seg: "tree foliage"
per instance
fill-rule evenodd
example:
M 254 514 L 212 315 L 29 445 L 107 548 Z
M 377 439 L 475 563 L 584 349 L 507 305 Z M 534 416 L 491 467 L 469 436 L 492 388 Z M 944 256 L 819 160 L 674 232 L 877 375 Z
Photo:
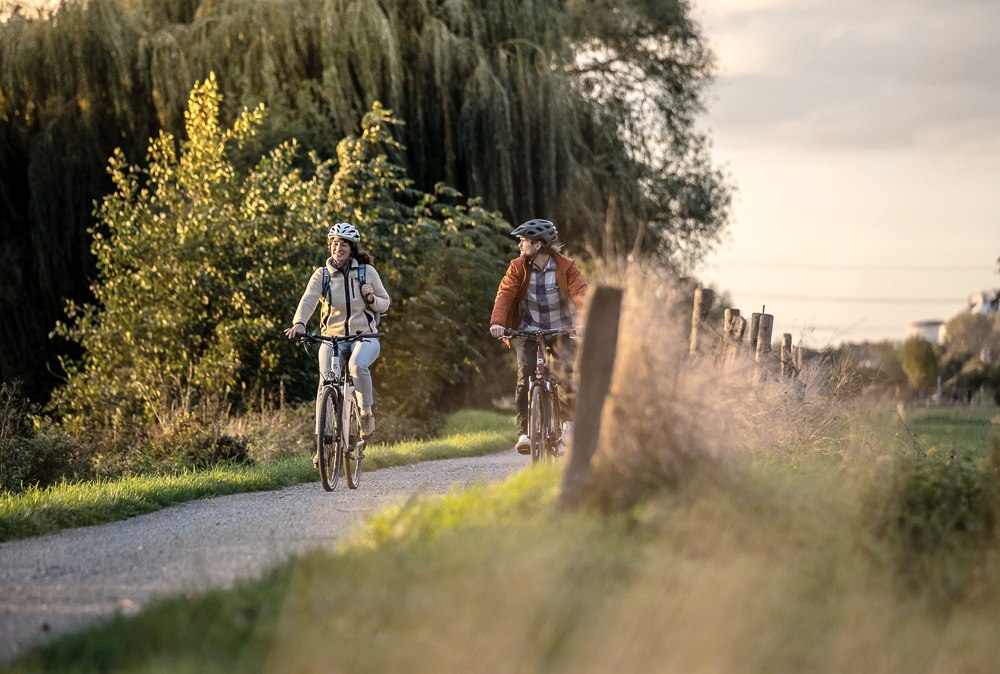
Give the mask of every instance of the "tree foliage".
M 964 362 L 972 358 L 978 359 L 985 350 L 995 354 L 1000 354 L 1000 314 L 975 314 L 968 312 L 963 312 L 950 319 L 945 326 L 945 360 Z
M 294 140 L 277 146 L 244 172 L 234 164 L 233 153 L 253 140 L 265 117 L 265 106 L 243 110 L 229 128 L 220 124 L 221 95 L 213 75 L 193 88 L 185 115 L 185 138 L 179 142 L 165 130 L 149 143 L 146 167 L 129 164 L 121 151 L 114 152 L 108 166 L 116 189 L 101 201 L 93 246 L 99 274 L 92 288 L 95 303 L 68 306 L 69 319 L 57 331 L 83 348 L 83 358 L 65 363 L 68 383 L 54 394 L 54 407 L 76 432 L 99 432 L 133 440 L 149 427 L 163 427 L 207 404 L 222 414 L 228 406 L 247 406 L 263 395 L 276 398 L 282 374 L 291 375 L 290 392 L 305 397 L 315 393 L 315 356 L 304 356 L 281 334 L 313 269 L 326 259 L 326 234 L 330 221 L 345 218 L 361 228 L 394 303 L 385 324 L 389 333 L 381 359 L 380 400 L 402 414 L 419 416 L 448 396 L 448 388 L 474 377 L 488 339 L 478 313 L 490 298 L 503 267 L 504 220 L 442 184 L 433 195 L 420 192 L 387 152 L 400 148 L 391 131 L 401 123 L 377 102 L 361 122 L 362 135 L 340 141 L 337 167 L 310 154 L 308 171 L 296 166 L 297 148 Z
M 902 344 L 899 357 L 901 365 L 911 386 L 916 389 L 934 385 L 939 369 L 939 360 L 932 343 L 918 337 L 912 337 Z
M 728 211 L 726 182 L 710 162 L 706 139 L 693 127 L 712 62 L 685 0 L 626 0 L 622 2 L 471 0 L 184 0 L 166 3 L 149 0 L 65 1 L 53 15 L 34 20 L 24 13 L 0 25 L 0 219 L 7 227 L 0 245 L 2 376 L 8 379 L 31 362 L 40 373 L 45 335 L 67 297 L 82 301 L 94 270 L 89 238 L 91 202 L 112 189 L 102 168 L 115 146 L 134 157 L 161 127 L 176 136 L 183 132 L 185 103 L 192 83 L 216 71 L 227 116 L 263 100 L 270 115 L 232 161 L 239 167 L 292 137 L 299 139 L 296 162 L 308 167 L 307 151 L 332 159 L 340 139 L 357 132 L 357 122 L 377 99 L 408 121 L 392 161 L 406 168 L 416 188 L 430 193 L 443 181 L 515 221 L 538 216 L 554 218 L 567 241 L 585 243 L 595 250 L 640 248 L 683 264 L 697 259 L 717 237 Z
M 477 198 L 462 204 L 460 193 L 440 182 L 432 193 L 419 192 L 401 167 L 392 163 L 388 153 L 401 148 L 393 133 L 402 122 L 376 102 L 363 119 L 361 136 L 344 138 L 338 146 L 338 170 L 329 189 L 329 202 L 337 218 L 357 224 L 394 302 L 384 320 L 388 333 L 382 345 L 386 365 L 378 368 L 378 389 L 397 413 L 414 418 L 427 417 L 444 404 L 462 401 L 470 392 L 466 385 L 496 348 L 484 327 L 483 316 L 490 306 L 509 252 L 508 226 L 498 212 L 486 210 Z
M 149 145 L 146 168 L 129 164 L 123 152 L 117 149 L 107 166 L 116 189 L 104 198 L 96 212 L 99 228 L 95 231 L 92 249 L 97 259 L 98 279 L 91 287 L 95 303 L 68 306 L 69 322 L 60 324 L 56 331 L 83 347 L 82 360 L 65 363 L 68 382 L 54 397 L 57 409 L 80 428 L 87 425 L 121 430 L 139 421 L 164 423 L 168 410 L 186 411 L 205 400 L 239 400 L 248 392 L 272 385 L 283 361 L 278 334 L 289 305 L 298 299 L 302 263 L 322 238 L 328 212 L 325 193 L 332 167 L 313 156 L 308 178 L 293 164 L 298 150 L 294 142 L 284 143 L 263 157 L 246 173 L 233 166 L 231 152 L 251 139 L 264 120 L 264 107 L 244 110 L 230 128 L 219 125 L 220 96 L 214 75 L 193 88 L 185 116 L 186 137 L 179 142 L 164 130 Z

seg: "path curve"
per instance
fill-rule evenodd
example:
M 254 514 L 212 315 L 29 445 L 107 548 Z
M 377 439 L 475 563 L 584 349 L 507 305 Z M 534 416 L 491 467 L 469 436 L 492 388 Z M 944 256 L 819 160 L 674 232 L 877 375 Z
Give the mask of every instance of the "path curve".
M 318 481 L 274 491 L 238 494 L 184 503 L 118 522 L 72 529 L 29 539 L 0 543 L 0 662 L 6 662 L 32 647 L 118 613 L 136 613 L 153 598 L 232 585 L 235 581 L 254 577 L 305 550 L 336 544 L 357 528 L 365 516 L 416 494 L 443 494 L 454 486 L 499 480 L 526 466 L 526 459 L 512 450 L 487 456 L 431 461 L 364 473 L 359 490 L 348 490 L 343 480 L 334 493 L 324 492 Z

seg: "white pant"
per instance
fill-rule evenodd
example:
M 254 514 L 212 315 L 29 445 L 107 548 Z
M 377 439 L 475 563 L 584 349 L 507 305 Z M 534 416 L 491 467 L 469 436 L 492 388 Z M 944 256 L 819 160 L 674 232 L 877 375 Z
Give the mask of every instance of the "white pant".
M 378 339 L 367 339 L 337 346 L 343 355 L 350 349 L 348 365 L 356 391 L 360 395 L 364 412 L 370 412 L 373 402 L 373 386 L 370 367 L 378 357 L 380 353 L 380 344 Z M 333 346 L 325 342 L 320 344 L 318 351 L 319 380 L 316 403 L 316 409 L 317 427 L 318 423 L 324 380 L 333 378 Z

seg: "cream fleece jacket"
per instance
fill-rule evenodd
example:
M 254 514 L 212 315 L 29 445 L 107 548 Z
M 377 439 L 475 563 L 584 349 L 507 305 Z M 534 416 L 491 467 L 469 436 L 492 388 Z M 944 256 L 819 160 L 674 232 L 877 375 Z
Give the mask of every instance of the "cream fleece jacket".
M 330 276 L 328 295 L 330 306 L 325 324 L 321 315 L 321 333 L 325 335 L 366 334 L 377 332 L 379 317 L 389 309 L 390 299 L 376 270 L 371 265 L 367 265 L 365 282 L 371 285 L 374 291 L 373 301 L 368 305 L 361 295 L 358 279 L 359 262 L 352 257 L 346 276 L 333 264 L 333 258 L 328 258 L 325 266 Z M 319 267 L 313 273 L 297 307 L 293 322 L 307 324 L 321 299 L 323 282 L 323 267 Z M 348 323 L 345 333 L 345 319 Z

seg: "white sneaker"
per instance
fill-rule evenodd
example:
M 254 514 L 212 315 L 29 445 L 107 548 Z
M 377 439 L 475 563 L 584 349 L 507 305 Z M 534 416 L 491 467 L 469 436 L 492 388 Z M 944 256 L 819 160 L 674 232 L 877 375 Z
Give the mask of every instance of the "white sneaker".
M 521 434 L 518 439 L 515 448 L 519 454 L 529 454 L 531 445 L 530 440 L 527 434 Z

